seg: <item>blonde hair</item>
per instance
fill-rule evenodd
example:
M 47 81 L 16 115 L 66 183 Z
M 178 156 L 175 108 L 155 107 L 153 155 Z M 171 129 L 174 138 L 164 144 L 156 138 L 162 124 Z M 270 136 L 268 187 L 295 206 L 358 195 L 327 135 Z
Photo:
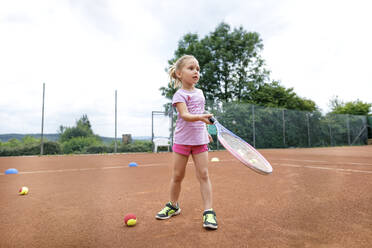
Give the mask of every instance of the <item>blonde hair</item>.
M 185 65 L 185 61 L 191 59 L 196 59 L 194 56 L 190 55 L 184 55 L 178 59 L 174 64 L 170 66 L 168 72 L 170 79 L 170 84 L 174 87 L 176 88 L 181 86 L 182 85 L 182 81 L 177 77 L 176 71 L 177 71 L 181 70 L 184 66 Z

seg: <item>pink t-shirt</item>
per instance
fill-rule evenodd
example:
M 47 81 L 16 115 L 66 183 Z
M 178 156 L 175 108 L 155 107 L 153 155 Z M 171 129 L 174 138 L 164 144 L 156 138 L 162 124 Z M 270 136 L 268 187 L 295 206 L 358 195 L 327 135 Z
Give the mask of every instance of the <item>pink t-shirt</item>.
M 178 115 L 174 137 L 174 144 L 191 145 L 199 145 L 208 144 L 209 142 L 208 134 L 205 123 L 201 121 L 191 122 L 186 121 L 180 117 L 180 112 Z M 174 107 L 177 103 L 181 102 L 185 103 L 190 114 L 203 114 L 205 105 L 205 98 L 202 90 L 196 88 L 192 91 L 189 91 L 181 89 L 177 90 L 173 97 L 172 104 Z

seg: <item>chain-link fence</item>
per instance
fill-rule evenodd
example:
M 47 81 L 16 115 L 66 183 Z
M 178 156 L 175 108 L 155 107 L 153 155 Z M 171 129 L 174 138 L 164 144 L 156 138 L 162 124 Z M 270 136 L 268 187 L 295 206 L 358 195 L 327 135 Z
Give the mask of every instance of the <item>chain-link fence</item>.
M 207 104 L 207 110 L 214 114 L 221 124 L 257 148 L 318 147 L 360 145 L 368 144 L 368 134 L 372 121 L 372 117 L 349 115 L 323 114 L 318 111 L 310 112 L 264 107 L 251 104 L 223 103 Z M 150 124 L 146 116 L 145 135 L 141 138 L 143 142 L 137 146 L 130 144 L 118 144 L 119 148 L 113 145 L 114 138 L 100 137 L 100 141 L 87 138 L 78 143 L 58 141 L 59 134 L 44 134 L 45 141 L 51 141 L 46 145 L 53 148 L 48 154 L 61 153 L 76 153 L 113 152 L 152 151 L 154 138 L 168 138 L 172 146 L 174 130 L 177 114 L 176 110 L 170 107 L 168 112 L 158 111 L 152 111 Z M 0 156 L 39 154 L 40 141 L 28 139 L 19 142 L 13 139 L 8 142 L 0 144 Z M 116 120 L 110 117 L 108 121 L 94 118 L 90 121 L 94 128 L 107 124 L 107 130 L 111 129 L 116 132 Z M 215 141 L 209 145 L 212 150 L 224 149 L 217 141 L 214 125 L 210 125 L 208 129 Z M 7 136 L 17 138 L 14 133 L 2 137 L 7 141 Z M 78 146 L 75 150 L 66 149 L 73 145 Z M 133 119 L 125 119 L 125 123 L 130 123 Z M 120 141 L 123 133 L 119 133 L 118 141 Z M 18 130 L 22 130 L 22 127 L 14 127 Z M 81 142 L 85 147 L 80 149 Z M 28 126 L 28 122 L 20 122 Z M 39 138 L 39 133 L 34 137 Z M 163 150 L 167 150 L 166 146 Z
M 372 139 L 372 116 L 368 116 L 367 120 L 368 126 L 368 139 Z
M 220 122 L 224 126 L 257 148 L 278 148 L 301 147 L 322 147 L 352 145 L 365 145 L 368 141 L 368 133 L 367 116 L 327 114 L 323 115 L 318 111 L 310 112 L 264 107 L 251 104 L 221 103 L 211 105 L 210 110 Z M 212 127 L 210 132 L 214 138 L 215 142 L 210 144 L 211 149 L 220 149 L 221 145 L 216 142 L 217 138 Z

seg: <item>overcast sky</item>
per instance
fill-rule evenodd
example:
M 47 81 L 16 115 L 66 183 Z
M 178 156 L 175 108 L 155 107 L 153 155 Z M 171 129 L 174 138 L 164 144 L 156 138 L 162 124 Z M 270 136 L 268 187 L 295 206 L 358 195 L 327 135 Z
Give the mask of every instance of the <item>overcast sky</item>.
M 159 88 L 166 85 L 168 79 L 165 69 L 183 35 L 189 32 L 198 33 L 201 38 L 212 31 L 223 21 L 234 27 L 242 26 L 246 31 L 258 32 L 263 40 L 264 48 L 262 55 L 273 80 L 280 80 L 284 87 L 293 87 L 298 96 L 313 100 L 326 113 L 329 109 L 329 100 L 337 96 L 344 101 L 353 101 L 359 99 L 365 102 L 372 102 L 371 60 L 372 56 L 371 1 L 315 0 L 310 1 L 292 0 L 234 0 L 224 1 L 208 0 L 204 1 L 146 0 L 132 1 L 110 0 L 24 0 L 12 1 L 0 0 L 0 133 L 40 133 L 41 127 L 42 85 L 46 84 L 44 133 L 56 133 L 60 125 L 73 126 L 82 115 L 87 114 L 94 132 L 102 136 L 114 137 L 115 90 L 118 90 L 118 136 L 124 133 L 130 133 L 135 136 L 151 136 L 151 111 L 161 111 L 166 100 L 161 96 Z

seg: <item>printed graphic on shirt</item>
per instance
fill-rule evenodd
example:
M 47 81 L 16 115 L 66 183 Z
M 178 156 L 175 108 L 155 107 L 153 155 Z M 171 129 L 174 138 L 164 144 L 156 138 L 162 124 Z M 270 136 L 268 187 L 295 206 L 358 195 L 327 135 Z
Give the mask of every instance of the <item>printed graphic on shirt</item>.
M 204 110 L 205 100 L 202 92 L 201 91 L 190 95 L 188 94 L 185 96 L 186 100 L 186 105 L 188 109 L 189 112 L 193 114 L 199 114 L 204 112 Z

